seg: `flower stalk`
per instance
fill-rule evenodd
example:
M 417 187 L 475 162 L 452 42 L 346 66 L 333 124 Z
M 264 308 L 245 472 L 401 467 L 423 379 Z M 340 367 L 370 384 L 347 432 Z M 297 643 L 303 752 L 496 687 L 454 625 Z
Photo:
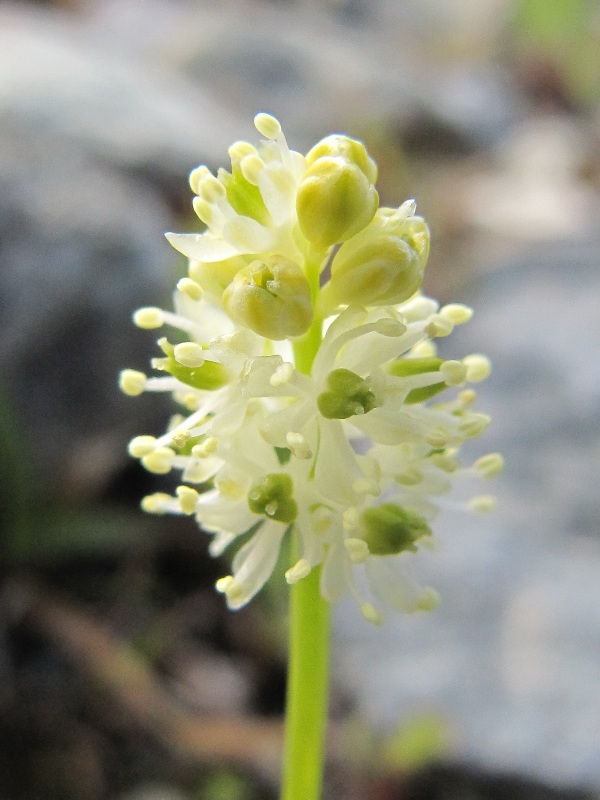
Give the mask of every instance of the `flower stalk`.
M 323 773 L 328 704 L 329 652 L 329 635 L 330 606 L 321 595 L 319 587 L 320 569 L 315 569 L 308 576 L 291 587 L 290 600 L 290 633 L 283 768 L 281 800 L 318 800 L 321 795 Z

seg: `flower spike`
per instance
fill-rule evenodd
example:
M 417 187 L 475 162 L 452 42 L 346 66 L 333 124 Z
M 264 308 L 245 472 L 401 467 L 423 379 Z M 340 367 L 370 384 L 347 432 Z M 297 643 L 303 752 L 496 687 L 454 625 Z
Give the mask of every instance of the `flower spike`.
M 264 139 L 256 144 L 238 141 L 229 148 L 231 167 L 213 174 L 203 165 L 190 174 L 194 209 L 205 227 L 204 232 L 166 234 L 172 245 L 189 258 L 189 274 L 177 280 L 173 311 L 152 307 L 137 310 L 133 322 L 142 329 L 174 328 L 159 339 L 160 355 L 151 362 L 158 375 L 127 369 L 120 374 L 121 390 L 134 397 L 146 391 L 169 392 L 181 410 L 163 436 L 136 435 L 128 452 L 154 474 L 181 473 L 182 482 L 173 496 L 160 493 L 145 498 L 141 506 L 150 513 L 192 515 L 212 538 L 210 552 L 217 557 L 242 536 L 245 540 L 233 559 L 231 573 L 216 583 L 231 609 L 240 608 L 256 595 L 272 574 L 285 536 L 295 535 L 298 553 L 285 571 L 285 580 L 295 587 L 319 568 L 320 593 L 330 603 L 349 591 L 364 618 L 379 625 L 390 605 L 404 611 L 430 611 L 439 601 L 433 589 L 420 587 L 411 575 L 412 554 L 434 541 L 433 523 L 454 483 L 462 479 L 489 480 L 502 471 L 504 461 L 497 452 L 478 457 L 470 466 L 460 466 L 461 445 L 485 431 L 490 417 L 473 410 L 476 395 L 471 386 L 490 375 L 490 361 L 480 353 L 445 360 L 437 355 L 435 341 L 471 319 L 472 309 L 456 302 L 443 306 L 420 293 L 430 247 L 429 228 L 411 199 L 395 208 L 380 207 L 376 188 L 377 168 L 363 142 L 338 133 L 322 139 L 305 156 L 289 148 L 278 119 L 260 112 L 254 126 Z M 476 494 L 462 507 L 473 512 L 491 511 L 495 501 L 488 494 Z

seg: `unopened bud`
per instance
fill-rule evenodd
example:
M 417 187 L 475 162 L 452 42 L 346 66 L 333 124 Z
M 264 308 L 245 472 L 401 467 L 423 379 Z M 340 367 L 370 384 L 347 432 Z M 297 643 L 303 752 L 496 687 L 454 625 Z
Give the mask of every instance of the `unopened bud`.
M 354 303 L 364 305 L 386 305 L 400 303 L 411 297 L 420 288 L 429 250 L 429 233 L 427 225 L 421 217 L 403 217 L 389 213 L 389 209 L 380 209 L 367 227 L 342 245 L 332 262 L 330 282 L 323 289 L 323 302 L 332 309 L 338 306 Z
M 276 340 L 299 336 L 306 332 L 312 323 L 313 314 L 310 287 L 302 269 L 294 262 L 282 256 L 274 255 L 262 259 L 258 259 L 239 271 L 223 294 L 223 306 L 234 321 L 269 339 Z
M 308 169 L 299 187 L 297 195 L 297 209 L 300 228 L 309 241 L 319 247 L 327 247 L 347 240 L 363 229 L 373 217 L 380 201 L 374 186 L 377 170 L 361 142 L 342 136 L 333 136 L 326 139 L 316 145 L 307 156 Z

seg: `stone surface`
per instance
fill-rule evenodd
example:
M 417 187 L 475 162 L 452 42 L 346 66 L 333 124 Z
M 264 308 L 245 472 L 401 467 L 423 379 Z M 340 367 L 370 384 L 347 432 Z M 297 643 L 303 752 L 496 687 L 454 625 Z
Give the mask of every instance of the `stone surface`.
M 463 299 L 475 305 L 476 317 L 444 342 L 447 353 L 486 352 L 492 357 L 495 372 L 479 392 L 481 408 L 492 415 L 493 423 L 473 451 L 501 450 L 507 461 L 506 472 L 490 486 L 499 496 L 499 509 L 490 516 L 472 517 L 448 510 L 435 526 L 442 543 L 440 553 L 425 554 L 416 567 L 426 582 L 440 589 L 442 606 L 432 614 L 391 618 L 383 629 L 374 629 L 361 622 L 351 604 L 340 607 L 337 619 L 337 675 L 360 697 L 360 708 L 379 728 L 391 728 L 412 713 L 439 712 L 447 719 L 452 738 L 448 758 L 535 777 L 551 783 L 600 788 L 600 499 L 595 481 L 600 448 L 600 368 L 592 350 L 600 339 L 600 319 L 596 311 L 600 290 L 597 266 L 598 240 L 578 242 L 558 241 L 524 252 L 521 259 L 489 275 Z

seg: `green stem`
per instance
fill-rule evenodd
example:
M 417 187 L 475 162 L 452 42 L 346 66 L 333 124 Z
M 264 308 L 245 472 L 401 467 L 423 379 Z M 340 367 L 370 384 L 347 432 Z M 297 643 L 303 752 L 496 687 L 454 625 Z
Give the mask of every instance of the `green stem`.
M 288 679 L 282 794 L 280 800 L 318 800 L 321 792 L 328 703 L 329 623 L 330 612 L 329 605 L 321 596 L 319 586 L 320 568 L 315 568 L 309 575 L 291 587 L 290 653 Z
M 320 800 L 324 761 L 324 751 L 328 704 L 329 650 L 329 629 L 330 609 L 320 592 L 320 567 L 316 567 L 308 576 L 290 587 L 290 637 L 282 787 L 281 800 Z M 296 369 L 309 375 L 322 339 L 322 320 L 316 313 L 313 322 L 306 334 L 293 345 Z M 321 269 L 328 252 L 312 250 L 307 254 L 304 271 L 311 288 L 313 308 L 317 305 Z

